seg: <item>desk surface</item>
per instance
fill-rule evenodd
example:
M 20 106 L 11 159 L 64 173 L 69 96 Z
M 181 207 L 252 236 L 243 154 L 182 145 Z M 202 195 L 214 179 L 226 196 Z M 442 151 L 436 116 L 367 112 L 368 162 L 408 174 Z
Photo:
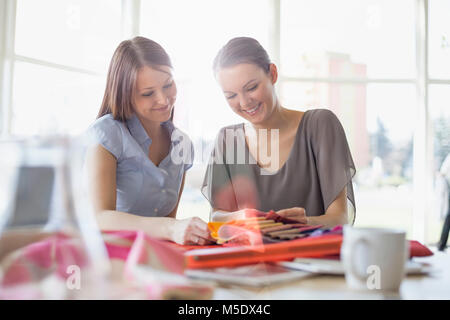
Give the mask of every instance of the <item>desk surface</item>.
M 217 299 L 254 300 L 276 300 L 280 299 L 293 300 L 305 300 L 312 299 L 319 300 L 338 299 L 417 299 L 421 300 L 430 299 L 443 299 L 450 300 L 450 252 L 443 253 L 430 246 L 435 255 L 421 258 L 414 258 L 415 261 L 428 263 L 435 270 L 431 273 L 426 275 L 413 275 L 405 277 L 398 293 L 383 293 L 376 290 L 360 292 L 348 288 L 344 276 L 314 275 L 284 284 L 269 286 L 259 289 L 234 286 L 225 287 L 219 286 L 215 288 L 213 298 Z M 111 285 L 113 289 L 108 294 L 115 299 L 127 298 L 132 299 L 148 298 L 147 290 L 131 290 L 123 276 L 125 261 L 119 258 L 111 259 L 112 265 Z M 21 248 L 24 244 L 40 240 L 33 236 L 23 242 L 11 241 L 14 245 L 19 244 Z M 61 287 L 63 292 L 67 284 L 59 278 L 53 284 Z M 49 246 L 39 246 L 37 251 L 39 257 L 47 257 L 42 255 L 40 250 L 48 250 Z M 54 299 L 55 288 L 47 285 L 44 289 L 51 288 L 49 297 Z M 36 294 L 40 293 L 41 287 L 37 288 L 30 283 Z M 89 292 L 89 286 L 83 286 L 85 292 Z M 136 292 L 136 296 L 130 296 L 129 292 Z M 154 278 L 156 274 L 152 274 L 150 279 Z M 150 275 L 143 272 L 144 277 Z M 156 269 L 149 269 L 150 273 Z M 144 271 L 141 268 L 136 271 Z M 140 276 L 139 272 L 135 276 Z M 23 290 L 28 289 L 24 286 Z
M 419 258 L 414 258 L 414 261 L 429 263 L 434 268 L 433 272 L 427 275 L 414 275 L 406 276 L 402 283 L 398 293 L 381 293 L 376 290 L 364 292 L 356 291 L 348 288 L 344 276 L 316 275 L 285 284 L 258 289 L 245 288 L 236 286 L 225 287 L 221 286 L 215 290 L 214 299 L 240 299 L 273 300 L 283 299 L 290 300 L 305 300 L 309 299 L 326 300 L 336 299 L 340 300 L 345 299 L 418 299 L 422 300 L 429 299 L 450 299 L 450 253 L 445 253 L 433 250 L 434 256 Z

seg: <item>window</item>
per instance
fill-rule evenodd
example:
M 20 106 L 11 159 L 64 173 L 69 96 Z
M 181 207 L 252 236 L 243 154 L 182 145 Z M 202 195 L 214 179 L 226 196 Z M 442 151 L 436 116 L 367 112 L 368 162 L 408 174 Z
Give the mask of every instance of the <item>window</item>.
M 175 123 L 187 132 L 194 143 L 196 152 L 194 165 L 188 172 L 179 212 L 180 217 L 197 216 L 209 221 L 209 204 L 200 192 L 200 188 L 210 153 L 210 147 L 220 128 L 233 123 L 243 122 L 240 118 L 231 111 L 213 75 L 212 66 L 215 55 L 226 42 L 235 36 L 248 36 L 256 38 L 263 46 L 267 47 L 269 42 L 268 2 L 259 0 L 243 1 L 238 0 L 222 1 L 195 0 L 191 1 L 177 0 L 165 1 L 142 1 L 140 18 L 142 35 L 158 42 L 165 48 L 172 60 L 178 89 L 177 102 L 175 108 Z M 199 154 L 198 150 L 203 150 L 203 154 Z
M 415 7 L 413 1 L 372 1 L 348 0 L 335 2 L 331 0 L 307 1 L 281 0 L 281 67 L 282 81 L 280 90 L 282 101 L 286 106 L 299 109 L 320 108 L 329 108 L 337 115 L 344 127 L 356 166 L 357 174 L 354 181 L 356 204 L 356 226 L 398 227 L 412 234 L 413 208 L 412 161 L 414 122 L 417 105 L 414 81 L 415 71 Z
M 289 77 L 335 78 L 333 77 L 353 78 L 413 78 L 415 70 L 415 63 L 414 2 L 410 0 L 393 1 L 385 0 L 378 1 L 368 0 L 345 0 L 341 1 L 323 0 L 313 1 L 281 0 L 281 67 L 283 75 Z
M 443 79 L 450 80 L 450 21 L 448 18 L 448 12 L 450 12 L 450 2 L 445 0 L 434 0 L 429 2 L 429 42 L 428 40 L 429 48 L 429 76 L 433 79 Z
M 428 48 L 429 56 L 428 71 L 429 75 L 428 84 L 428 104 L 430 117 L 432 149 L 431 164 L 433 176 L 432 204 L 427 219 L 426 241 L 436 243 L 439 239 L 441 232 L 443 219 L 445 218 L 445 203 L 449 200 L 443 198 L 442 191 L 440 183 L 444 181 L 439 179 L 439 172 L 445 170 L 442 168 L 445 158 L 449 162 L 450 152 L 450 107 L 449 103 L 450 99 L 450 23 L 448 19 L 448 13 L 450 9 L 450 2 L 440 0 L 434 1 L 429 1 L 429 13 Z M 450 177 L 447 177 L 446 183 L 450 183 Z
M 13 75 L 12 104 L 9 126 L 10 135 L 25 135 L 62 133 L 75 134 L 83 132 L 94 119 L 100 106 L 105 83 L 105 77 L 109 61 L 115 48 L 120 41 L 121 32 L 121 0 L 86 1 L 80 0 L 46 0 L 40 1 L 18 0 L 16 7 L 13 65 Z
M 2 130 L 3 135 L 21 136 L 58 133 L 76 134 L 84 131 L 95 118 L 100 105 L 105 85 L 105 75 L 113 52 L 122 39 L 139 34 L 159 42 L 167 51 L 172 59 L 178 88 L 175 121 L 193 140 L 197 150 L 194 167 L 188 172 L 185 189 L 180 204 L 180 218 L 196 215 L 208 220 L 209 205 L 199 191 L 211 145 L 220 127 L 243 121 L 230 110 L 212 73 L 212 62 L 219 49 L 231 38 L 237 36 L 250 36 L 259 40 L 279 67 L 278 92 L 283 105 L 295 109 L 328 108 L 335 112 L 343 124 L 357 168 L 357 175 L 354 180 L 357 212 L 356 225 L 405 228 L 411 238 L 436 243 L 443 222 L 437 213 L 436 177 L 442 163 L 450 151 L 450 107 L 450 23 L 448 18 L 449 0 L 314 0 L 240 0 L 219 1 L 197 0 L 96 0 L 7 0 L 0 3 L 0 20 L 7 28 L 0 28 L 0 70 Z M 424 165 L 431 169 L 425 173 L 433 182 L 420 197 L 412 196 L 423 191 L 419 175 L 425 170 Z M 423 150 L 427 153 L 421 160 L 427 159 L 425 164 L 414 162 L 413 150 Z M 414 232 L 413 225 L 426 231 L 423 239 Z M 426 225 L 417 224 L 417 212 L 425 218 Z M 417 210 L 417 200 L 423 209 Z
M 450 97 L 450 85 L 440 84 L 431 84 L 429 91 L 429 104 L 430 108 L 433 137 L 433 161 L 432 165 L 433 171 L 433 202 L 434 206 L 430 210 L 427 220 L 427 241 L 435 243 L 439 240 L 442 226 L 442 221 L 445 217 L 445 209 L 449 200 L 443 197 L 442 191 L 440 183 L 450 183 L 450 173 L 447 168 L 447 181 L 443 180 L 439 180 L 441 171 L 444 172 L 443 166 L 444 160 L 449 161 L 450 153 L 450 109 L 449 105 Z
M 53 68 L 27 62 L 17 61 L 14 68 L 13 113 L 11 130 L 14 135 L 54 134 L 59 133 L 82 133 L 95 119 L 100 105 L 105 84 L 104 76 L 95 76 L 78 72 L 69 71 L 58 68 Z

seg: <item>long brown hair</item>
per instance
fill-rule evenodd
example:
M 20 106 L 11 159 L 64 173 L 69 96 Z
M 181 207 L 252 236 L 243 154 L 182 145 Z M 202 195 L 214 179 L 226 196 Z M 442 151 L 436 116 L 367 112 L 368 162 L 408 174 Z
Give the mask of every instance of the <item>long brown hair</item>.
M 115 120 L 125 121 L 133 114 L 133 100 L 138 70 L 142 67 L 147 66 L 162 71 L 158 66 L 167 66 L 172 68 L 171 60 L 165 50 L 155 41 L 142 37 L 134 37 L 133 39 L 122 41 L 115 51 L 109 66 L 105 91 L 102 103 L 97 118 L 99 118 L 107 114 L 111 113 Z

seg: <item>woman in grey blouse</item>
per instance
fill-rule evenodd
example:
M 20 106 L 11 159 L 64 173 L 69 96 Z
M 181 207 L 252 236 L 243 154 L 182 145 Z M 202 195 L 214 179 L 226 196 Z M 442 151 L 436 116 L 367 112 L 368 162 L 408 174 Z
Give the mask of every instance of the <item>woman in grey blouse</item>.
M 355 203 L 352 184 L 355 168 L 344 131 L 338 119 L 331 111 L 324 109 L 309 110 L 305 112 L 295 111 L 282 107 L 274 89 L 278 74 L 276 66 L 271 63 L 266 51 L 254 38 L 240 37 L 231 40 L 220 50 L 214 61 L 214 70 L 216 78 L 224 93 L 226 99 L 232 110 L 249 122 L 225 127 L 219 131 L 201 190 L 212 206 L 212 220 L 222 221 L 245 216 L 245 209 L 252 208 L 264 211 L 273 210 L 283 216 L 313 225 L 320 224 L 330 227 L 355 221 Z
M 170 59 L 162 47 L 154 41 L 141 37 L 137 37 L 122 42 L 115 51 L 108 72 L 107 83 L 102 105 L 97 119 L 91 126 L 89 131 L 96 142 L 88 156 L 89 183 L 99 225 L 102 230 L 133 229 L 143 230 L 152 236 L 174 241 L 181 244 L 207 244 L 211 240 L 206 223 L 198 218 L 175 220 L 179 200 L 183 189 L 185 173 L 193 164 L 193 150 L 191 140 L 173 125 L 172 120 L 177 91 L 172 75 L 172 67 Z

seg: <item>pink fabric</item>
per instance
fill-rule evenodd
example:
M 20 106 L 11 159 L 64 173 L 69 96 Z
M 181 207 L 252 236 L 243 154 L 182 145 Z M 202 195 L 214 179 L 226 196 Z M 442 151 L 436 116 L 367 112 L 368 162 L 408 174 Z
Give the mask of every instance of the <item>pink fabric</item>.
M 128 256 L 130 249 L 129 247 L 120 246 L 120 245 L 111 244 L 107 244 L 106 247 L 108 254 L 110 259 L 113 259 L 126 260 Z
M 65 280 L 69 275 L 66 268 L 71 265 L 76 265 L 80 267 L 86 266 L 88 262 L 78 240 L 70 238 L 62 234 L 57 234 L 38 242 L 30 244 L 12 253 L 3 261 L 1 266 L 4 271 L 4 275 L 0 284 L 0 299 L 40 299 L 39 289 L 35 285 L 49 275 L 54 274 Z M 135 278 L 135 268 L 139 265 L 147 265 L 165 272 L 183 274 L 184 262 L 183 249 L 165 241 L 149 237 L 141 231 L 110 231 L 104 233 L 105 246 L 110 259 L 116 259 L 124 261 L 123 277 L 129 281 L 140 280 Z M 154 281 L 150 283 L 142 283 L 142 287 L 148 298 L 155 299 L 182 297 L 190 299 L 195 299 L 199 297 L 206 298 L 210 297 L 212 293 L 212 288 L 205 286 L 193 286 L 188 283 L 165 283 L 161 281 Z
M 184 249 L 169 242 L 149 237 L 145 233 L 140 231 L 134 232 L 124 231 L 126 232 L 119 231 L 115 232 L 107 232 L 109 238 L 105 240 L 106 246 L 110 259 L 118 258 L 125 261 L 124 274 L 125 278 L 129 281 L 140 280 L 135 277 L 135 267 L 142 264 L 151 266 L 169 272 L 182 275 L 184 272 Z M 212 295 L 213 290 L 210 286 L 192 285 L 185 281 L 165 283 L 164 281 L 154 281 L 149 284 L 143 284 L 149 299 L 209 299 Z M 121 246 L 113 243 L 115 239 L 124 239 L 130 241 L 130 246 Z
M 6 267 L 5 273 L 2 280 L 1 285 L 16 285 L 33 281 L 33 274 L 47 274 L 56 271 L 57 275 L 64 279 L 71 275 L 67 273 L 67 267 L 71 265 L 78 265 L 80 268 L 86 265 L 87 261 L 84 255 L 77 244 L 73 240 L 62 234 L 57 234 L 40 242 L 33 243 L 15 252 L 15 257 L 10 261 Z
M 180 274 L 183 273 L 184 258 L 183 254 L 184 250 L 176 247 L 167 241 L 162 240 L 150 237 L 141 231 L 106 231 L 108 232 L 103 232 L 109 236 L 105 240 L 106 248 L 110 258 L 114 258 L 126 261 L 129 269 L 132 265 L 148 263 L 150 259 L 157 259 L 156 263 L 160 264 L 168 271 Z M 115 239 L 124 239 L 130 241 L 130 245 L 128 246 L 120 245 L 114 242 Z M 152 256 L 148 251 L 150 249 L 151 249 Z

